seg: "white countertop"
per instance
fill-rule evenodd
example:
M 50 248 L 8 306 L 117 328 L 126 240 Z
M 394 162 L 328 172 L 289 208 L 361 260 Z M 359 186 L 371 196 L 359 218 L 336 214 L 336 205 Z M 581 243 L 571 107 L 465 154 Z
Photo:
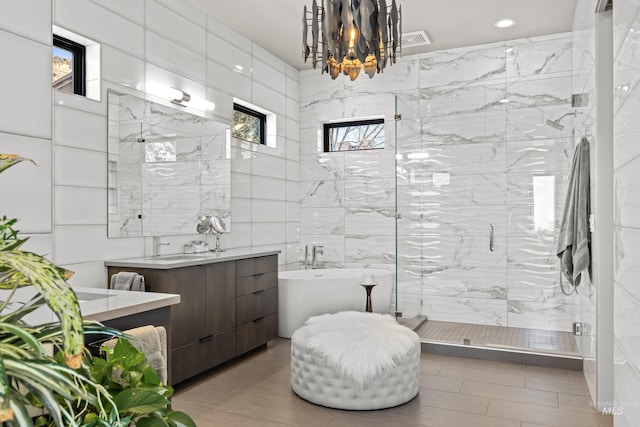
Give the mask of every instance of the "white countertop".
M 157 269 L 170 269 L 200 265 L 212 263 L 260 257 L 279 254 L 280 250 L 248 252 L 245 250 L 231 250 L 222 252 L 210 252 L 190 254 L 176 254 L 153 257 L 145 257 L 104 261 L 104 266 Z
M 80 303 L 82 318 L 89 320 L 94 320 L 102 322 L 113 319 L 136 314 L 180 303 L 180 295 L 151 292 L 140 292 L 93 288 L 73 287 Z M 57 317 L 46 305 L 31 313 L 24 318 L 27 323 L 35 325 L 54 322 L 58 321 Z M 18 289 L 11 300 L 12 303 L 29 301 L 36 291 L 33 287 L 29 286 Z M 0 289 L 0 299 L 5 300 L 10 291 Z

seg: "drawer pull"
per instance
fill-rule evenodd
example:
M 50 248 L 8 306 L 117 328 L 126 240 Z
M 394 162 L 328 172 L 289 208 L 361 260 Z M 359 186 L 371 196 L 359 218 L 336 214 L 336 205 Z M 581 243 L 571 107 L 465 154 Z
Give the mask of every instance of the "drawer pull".
M 264 321 L 264 317 L 264 316 L 257 319 L 254 320 L 253 323 L 258 323 L 262 321 L 263 319 Z
M 259 290 L 252 293 L 255 295 L 259 294 L 265 291 L 263 288 L 262 290 Z
M 200 339 L 199 342 L 204 342 L 213 340 L 215 337 L 215 335 L 211 335 Z

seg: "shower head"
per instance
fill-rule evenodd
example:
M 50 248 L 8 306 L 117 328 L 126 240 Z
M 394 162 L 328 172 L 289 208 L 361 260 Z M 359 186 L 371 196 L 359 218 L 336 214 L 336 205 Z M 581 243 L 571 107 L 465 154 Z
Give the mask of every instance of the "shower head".
M 560 124 L 559 121 L 561 119 L 555 120 L 546 119 L 546 125 L 550 126 L 560 131 L 561 131 L 564 129 L 564 125 Z
M 577 111 L 569 112 L 564 114 L 560 117 L 558 119 L 554 120 L 547 119 L 546 121 L 546 125 L 550 126 L 556 129 L 557 130 L 561 131 L 564 129 L 564 125 L 560 124 L 560 122 L 564 117 L 568 116 L 572 116 L 576 117 L 580 114 L 582 114 L 582 112 L 575 110 Z

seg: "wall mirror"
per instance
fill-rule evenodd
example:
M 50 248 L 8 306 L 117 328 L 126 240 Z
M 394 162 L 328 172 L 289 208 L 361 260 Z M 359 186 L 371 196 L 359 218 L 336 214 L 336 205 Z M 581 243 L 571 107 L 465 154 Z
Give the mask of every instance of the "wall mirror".
M 130 95 L 109 90 L 108 98 L 108 237 L 153 236 L 183 234 L 195 234 L 199 216 L 205 214 L 216 215 L 224 220 L 230 232 L 230 128 L 227 124 L 189 113 L 179 106 L 171 107 Z

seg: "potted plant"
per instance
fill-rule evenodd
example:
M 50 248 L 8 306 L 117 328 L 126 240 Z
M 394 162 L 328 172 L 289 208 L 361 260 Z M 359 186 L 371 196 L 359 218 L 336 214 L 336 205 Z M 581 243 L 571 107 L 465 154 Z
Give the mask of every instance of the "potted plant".
M 4 289 L 0 303 L 0 421 L 9 426 L 140 426 L 196 426 L 186 414 L 172 411 L 169 407 L 169 398 L 173 392 L 172 388 L 161 384 L 157 375 L 143 354 L 122 338 L 105 360 L 94 357 L 84 348 L 85 333 L 105 333 L 122 337 L 119 331 L 110 329 L 96 323 L 83 321 L 78 300 L 67 280 L 73 273 L 57 266 L 41 256 L 21 249 L 27 239 L 20 238 L 15 226 L 17 220 L 3 216 L 0 220 L 0 289 Z M 25 316 L 46 304 L 55 314 L 59 322 L 34 326 L 26 323 Z M 0 154 L 0 172 L 27 160 L 15 155 Z M 34 296 L 26 303 L 12 301 L 17 289 L 26 286 L 34 287 Z M 33 409 L 41 409 L 41 415 L 34 414 Z

